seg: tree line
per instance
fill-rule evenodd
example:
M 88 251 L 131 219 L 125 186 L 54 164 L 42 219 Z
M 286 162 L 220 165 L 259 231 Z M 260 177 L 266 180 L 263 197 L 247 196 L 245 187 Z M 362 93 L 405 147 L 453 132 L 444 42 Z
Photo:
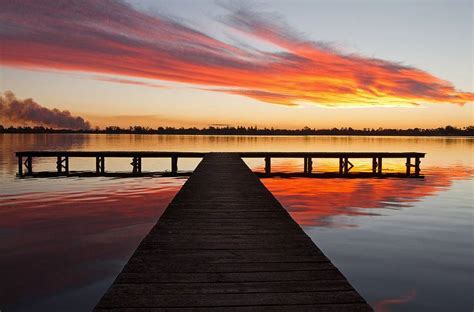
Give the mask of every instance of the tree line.
M 375 128 L 354 129 L 350 127 L 335 128 L 329 129 L 319 129 L 306 127 L 299 129 L 277 129 L 271 128 L 245 127 L 241 126 L 235 127 L 230 126 L 222 127 L 217 127 L 211 126 L 204 128 L 199 128 L 193 127 L 189 128 L 161 127 L 155 128 L 139 126 L 131 126 L 127 128 L 123 128 L 116 126 L 108 126 L 102 129 L 98 128 L 85 130 L 57 129 L 40 126 L 33 126 L 5 127 L 0 124 L 0 133 L 81 133 L 104 134 L 158 134 L 181 135 L 363 135 L 386 136 L 474 136 L 474 126 L 463 127 L 461 128 L 450 126 L 435 128 L 413 128 L 405 129 Z

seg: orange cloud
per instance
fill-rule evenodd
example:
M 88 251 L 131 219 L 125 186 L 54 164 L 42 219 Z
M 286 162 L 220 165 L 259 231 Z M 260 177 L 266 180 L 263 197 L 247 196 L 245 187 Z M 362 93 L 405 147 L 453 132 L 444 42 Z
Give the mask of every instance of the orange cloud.
M 323 42 L 307 41 L 289 27 L 264 14 L 257 14 L 244 7 L 226 6 L 230 14 L 222 20 L 226 26 L 244 35 L 275 46 L 276 51 L 268 52 L 252 47 L 237 44 L 233 45 L 213 38 L 184 24 L 162 16 L 153 16 L 139 11 L 121 1 L 105 0 L 59 0 L 54 2 L 41 0 L 0 0 L 3 9 L 0 14 L 2 51 L 0 62 L 5 65 L 29 68 L 43 68 L 100 73 L 162 80 L 201 85 L 217 91 L 240 95 L 266 102 L 287 105 L 309 103 L 330 106 L 385 106 L 418 105 L 424 103 L 453 103 L 461 105 L 474 100 L 473 93 L 459 91 L 450 83 L 419 69 L 384 60 L 343 53 Z
M 133 80 L 121 78 L 108 77 L 104 76 L 97 76 L 92 78 L 99 81 L 111 82 L 113 83 L 128 84 L 142 86 L 156 88 L 166 88 L 166 86 L 158 84 L 148 82 Z

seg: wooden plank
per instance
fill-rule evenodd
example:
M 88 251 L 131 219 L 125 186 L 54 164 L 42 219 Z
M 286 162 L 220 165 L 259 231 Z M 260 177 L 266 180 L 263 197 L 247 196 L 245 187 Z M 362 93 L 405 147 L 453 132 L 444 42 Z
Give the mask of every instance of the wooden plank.
M 209 153 L 201 152 L 157 151 L 18 151 L 15 156 L 50 157 L 64 156 L 77 157 L 123 157 L 130 158 L 136 156 L 147 158 L 168 158 L 172 157 L 185 158 L 204 158 Z M 303 158 L 307 157 L 318 158 L 337 158 L 341 157 L 356 158 L 371 158 L 375 157 L 390 158 L 403 158 L 410 157 L 415 158 L 417 157 L 424 158 L 425 153 L 415 152 L 232 152 L 228 154 L 235 154 L 243 158 L 263 158 L 267 157 L 274 158 Z
M 105 297 L 101 302 L 101 307 L 106 308 L 112 308 L 133 307 L 138 308 L 145 307 L 194 307 L 201 306 L 210 307 L 215 306 L 219 307 L 234 306 L 254 306 L 277 305 L 325 304 L 352 303 L 362 303 L 364 302 L 358 293 L 352 290 L 339 290 L 335 291 L 307 292 L 288 292 L 283 295 L 280 293 L 243 293 L 221 294 L 173 294 L 175 295 L 140 293 L 135 295 L 131 292 L 124 291 L 114 296 Z
M 324 270 L 302 271 L 285 271 L 263 272 L 228 272 L 182 273 L 151 273 L 147 271 L 139 273 L 132 273 L 122 272 L 116 280 L 116 283 L 135 283 L 139 284 L 156 283 L 212 283 L 235 282 L 254 282 L 259 281 L 263 282 L 272 281 L 303 281 L 326 280 L 340 280 L 344 278 L 338 270 L 334 269 L 328 269 Z
M 135 156 L 147 158 L 168 158 L 176 156 L 180 158 L 200 158 L 204 157 L 208 153 L 198 152 L 177 152 L 173 151 L 168 152 L 164 151 L 62 151 L 56 150 L 54 151 L 22 151 L 16 152 L 16 156 L 50 157 L 64 156 L 77 157 L 107 157 L 130 158 Z
M 144 240 L 144 242 L 156 241 L 157 242 L 188 242 L 191 240 L 196 243 L 200 243 L 217 242 L 221 243 L 226 242 L 245 242 L 254 241 L 273 242 L 271 241 L 285 242 L 304 241 L 311 242 L 310 238 L 296 234 L 285 233 L 267 234 L 246 233 L 232 234 L 225 234 L 213 235 L 204 233 L 196 237 L 192 234 L 176 233 L 163 233 L 159 235 L 148 235 Z
M 114 289 L 118 295 L 127 293 L 138 294 L 142 293 L 155 294 L 175 294 L 179 292 L 183 294 L 204 294 L 209 293 L 214 294 L 237 293 L 281 293 L 294 292 L 325 291 L 352 290 L 344 280 L 321 280 L 319 281 L 287 281 L 265 282 L 244 282 L 238 283 L 234 282 L 228 283 L 169 283 L 131 284 L 118 284 Z
M 250 306 L 231 306 L 225 307 L 224 311 L 229 312 L 286 312 L 361 312 L 372 311 L 367 309 L 367 305 L 364 303 L 351 303 L 349 304 L 333 304 L 329 305 L 325 304 L 295 305 L 272 305 Z M 139 312 L 214 312 L 218 312 L 223 310 L 223 307 L 177 307 L 155 308 L 147 308 L 140 307 Z M 96 311 L 103 311 L 132 312 L 136 312 L 138 308 L 96 308 Z
M 337 158 L 341 157 L 346 158 L 366 158 L 368 159 L 373 157 L 392 158 L 420 157 L 424 159 L 425 153 L 413 152 L 237 152 L 238 155 L 243 158 L 262 158 L 266 157 L 277 158 L 302 158 L 306 157 L 319 158 Z
M 246 252 L 242 254 L 229 252 L 224 253 L 222 252 L 214 253 L 212 254 L 192 251 L 185 253 L 168 253 L 164 254 L 160 253 L 150 254 L 146 254 L 137 252 L 134 256 L 142 258 L 146 262 L 152 264 L 152 263 L 161 262 L 194 263 L 225 264 L 235 266 L 244 263 L 258 263 L 262 262 L 269 263 L 296 263 L 318 261 L 329 261 L 324 255 L 292 255 L 270 254 L 258 255 Z
M 151 273 L 156 272 L 193 273 L 199 273 L 214 272 L 218 273 L 233 272 L 256 272 L 301 271 L 324 270 L 331 269 L 333 264 L 323 259 L 319 262 L 279 262 L 275 263 L 267 262 L 258 262 L 234 264 L 230 263 L 196 263 L 195 261 L 181 262 L 177 264 L 164 261 L 148 259 L 144 259 L 141 257 L 132 258 L 132 257 L 123 272 L 128 273 L 138 273 L 146 270 Z
M 342 274 L 317 247 L 236 153 L 211 153 L 206 155 L 195 171 L 175 197 L 155 226 L 141 243 L 113 284 L 97 305 L 96 311 L 131 311 L 137 309 L 144 311 L 306 311 L 371 311 L 370 307 L 348 282 Z

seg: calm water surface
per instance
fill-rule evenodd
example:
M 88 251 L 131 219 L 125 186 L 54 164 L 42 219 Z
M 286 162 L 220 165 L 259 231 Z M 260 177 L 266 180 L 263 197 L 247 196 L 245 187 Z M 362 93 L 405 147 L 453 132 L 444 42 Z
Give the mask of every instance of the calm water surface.
M 19 179 L 15 177 L 17 167 L 13 151 L 42 149 L 79 150 L 245 151 L 417 151 L 428 153 L 422 164 L 423 179 L 340 179 L 280 178 L 263 179 L 264 184 L 270 189 L 317 244 L 377 311 L 472 311 L 474 287 L 473 203 L 474 195 L 474 142 L 473 138 L 302 137 L 151 136 L 140 135 L 0 135 L 0 310 L 5 311 L 89 311 L 109 286 L 140 242 L 156 221 L 184 182 L 184 178 L 147 177 L 137 178 L 77 178 Z M 272 164 L 275 171 L 302 171 L 302 160 L 275 160 Z M 169 160 L 144 160 L 143 169 L 151 171 L 169 171 Z M 113 171 L 131 171 L 128 158 L 107 161 L 107 169 Z M 71 170 L 92 170 L 96 164 L 91 159 L 72 159 Z M 384 171 L 404 172 L 403 159 L 384 162 Z M 50 159 L 38 159 L 34 164 L 34 170 L 53 170 L 56 164 Z M 315 170 L 336 170 L 337 163 L 331 161 L 315 161 Z M 192 170 L 199 160 L 180 160 L 180 170 Z M 262 171 L 264 160 L 245 160 L 255 171 Z M 355 170 L 369 170 L 371 164 L 367 161 L 355 161 Z

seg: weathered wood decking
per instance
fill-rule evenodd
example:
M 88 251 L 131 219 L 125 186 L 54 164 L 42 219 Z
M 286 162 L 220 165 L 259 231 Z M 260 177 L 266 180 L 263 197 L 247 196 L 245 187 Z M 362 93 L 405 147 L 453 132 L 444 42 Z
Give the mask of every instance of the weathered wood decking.
M 193 174 L 178 193 L 150 233 L 146 236 L 113 284 L 97 305 L 96 311 L 249 311 L 373 311 L 370 307 L 289 215 L 281 205 L 244 163 L 237 154 L 211 154 L 206 155 Z

